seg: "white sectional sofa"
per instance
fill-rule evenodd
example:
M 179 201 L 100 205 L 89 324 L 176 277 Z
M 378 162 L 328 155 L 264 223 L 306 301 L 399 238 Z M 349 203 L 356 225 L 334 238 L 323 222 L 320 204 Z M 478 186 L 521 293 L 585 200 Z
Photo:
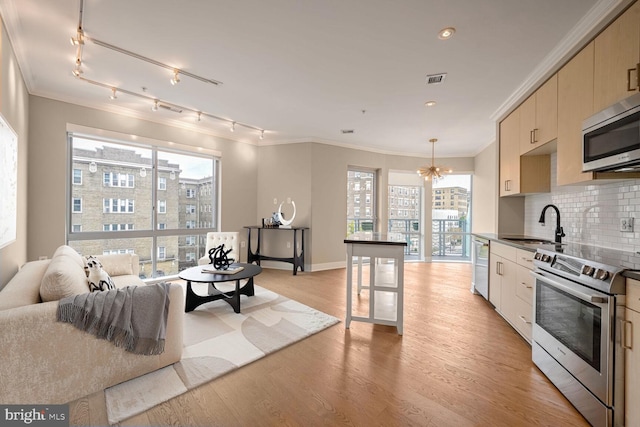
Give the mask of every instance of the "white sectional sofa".
M 89 291 L 84 268 L 84 258 L 69 246 L 61 246 L 51 259 L 26 263 L 0 292 L 0 404 L 59 404 L 66 403 L 179 361 L 182 356 L 184 300 L 182 288 L 176 284 L 171 285 L 169 295 L 170 300 L 164 353 L 152 356 L 134 354 L 65 323 L 55 320 L 59 298 Z M 117 287 L 146 284 L 139 278 L 139 259 L 136 254 L 98 256 L 105 270 L 113 279 Z

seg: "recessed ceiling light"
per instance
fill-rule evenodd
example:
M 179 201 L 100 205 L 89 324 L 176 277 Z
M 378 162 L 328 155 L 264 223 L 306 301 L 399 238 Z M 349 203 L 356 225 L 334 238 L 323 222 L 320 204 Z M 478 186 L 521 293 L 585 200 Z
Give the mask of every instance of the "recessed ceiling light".
M 442 40 L 446 40 L 452 37 L 456 30 L 452 27 L 448 27 L 443 29 L 438 33 L 438 38 Z
M 425 106 L 430 107 L 437 105 L 435 101 L 427 101 L 426 103 L 425 101 Z

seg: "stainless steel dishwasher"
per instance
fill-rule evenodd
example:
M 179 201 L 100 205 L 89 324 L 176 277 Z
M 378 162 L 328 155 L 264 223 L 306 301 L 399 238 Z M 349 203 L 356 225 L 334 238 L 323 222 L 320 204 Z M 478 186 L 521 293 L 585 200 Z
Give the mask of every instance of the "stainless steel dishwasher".
M 489 243 L 488 239 L 476 236 L 472 236 L 473 246 L 473 251 L 472 255 L 473 267 L 473 272 L 471 290 L 474 293 L 482 295 L 486 299 L 488 300 L 489 294 L 488 296 L 489 288 L 488 284 L 489 278 L 488 262 L 489 254 Z

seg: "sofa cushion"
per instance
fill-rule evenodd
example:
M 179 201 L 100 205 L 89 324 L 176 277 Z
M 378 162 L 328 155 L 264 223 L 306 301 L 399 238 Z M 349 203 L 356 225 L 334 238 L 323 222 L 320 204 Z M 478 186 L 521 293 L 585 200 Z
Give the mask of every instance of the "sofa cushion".
M 84 267 L 84 260 L 76 251 L 67 246 L 58 248 L 54 254 L 41 282 L 40 291 L 41 299 L 45 302 L 58 300 L 65 297 L 89 292 L 87 277 Z
M 40 295 L 40 291 L 41 281 L 51 260 L 42 260 L 25 263 L 21 268 L 0 292 L 0 310 L 9 309 L 34 304 L 41 302 Z
M 134 254 L 112 254 L 107 256 L 96 256 L 101 263 L 104 270 L 111 276 L 130 275 L 134 274 L 133 267 L 133 262 Z

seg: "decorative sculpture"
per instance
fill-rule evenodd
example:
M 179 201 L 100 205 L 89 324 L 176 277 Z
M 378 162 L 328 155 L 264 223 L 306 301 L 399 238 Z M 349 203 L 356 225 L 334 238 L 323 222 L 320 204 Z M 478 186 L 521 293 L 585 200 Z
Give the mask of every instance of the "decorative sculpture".
M 284 202 L 280 203 L 277 213 L 278 220 L 280 224 L 280 227 L 285 228 L 290 228 L 296 214 L 296 206 L 294 201 L 292 199 L 291 203 L 293 207 L 293 213 L 290 220 L 285 220 L 283 215 L 282 214 L 282 206 Z
M 209 249 L 209 258 L 211 262 L 216 270 L 227 270 L 232 263 L 236 260 L 227 256 L 234 249 L 229 249 L 225 251 L 223 243 L 222 245 Z

